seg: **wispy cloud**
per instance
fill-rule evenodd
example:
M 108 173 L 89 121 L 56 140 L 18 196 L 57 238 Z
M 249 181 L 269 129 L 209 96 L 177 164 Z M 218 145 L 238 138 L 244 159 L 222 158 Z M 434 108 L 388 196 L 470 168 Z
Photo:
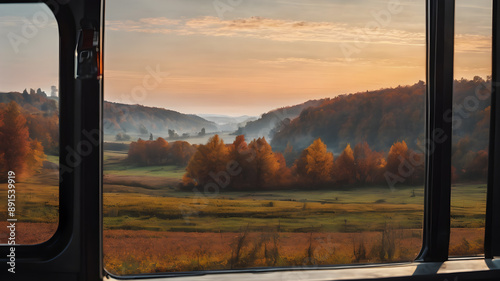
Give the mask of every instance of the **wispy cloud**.
M 309 67 L 309 69 L 317 69 L 318 67 L 331 68 L 339 68 L 349 66 L 355 63 L 356 67 L 382 66 L 386 68 L 402 68 L 406 69 L 417 68 L 423 68 L 424 60 L 420 60 L 417 58 L 409 58 L 405 61 L 383 58 L 374 58 L 366 59 L 356 58 L 349 60 L 342 58 L 319 59 L 298 57 L 281 57 L 276 59 L 264 60 L 252 60 L 259 64 L 272 67 L 287 69 L 291 67 L 299 67 L 303 69 Z
M 106 28 L 113 31 L 141 32 L 144 33 L 171 33 L 173 30 L 170 28 L 178 26 L 181 22 L 179 20 L 175 20 L 162 17 L 160 18 L 144 18 L 137 21 L 131 20 L 106 20 Z
M 362 43 L 412 45 L 425 45 L 425 37 L 423 33 L 410 32 L 405 30 L 391 29 L 366 30 L 362 28 L 350 26 L 344 23 L 301 21 L 286 20 L 258 17 L 230 20 L 225 20 L 215 17 L 203 17 L 194 19 L 174 20 L 164 18 L 152 18 L 136 20 L 116 21 L 106 21 L 107 29 L 133 32 L 152 33 L 173 33 L 179 35 L 199 35 L 219 37 L 233 37 L 263 39 L 267 40 L 291 42 L 301 41 L 335 43 Z
M 492 37 L 490 36 L 477 35 L 467 34 L 457 34 L 455 37 L 455 51 L 459 53 L 487 53 L 491 52 L 492 44 Z

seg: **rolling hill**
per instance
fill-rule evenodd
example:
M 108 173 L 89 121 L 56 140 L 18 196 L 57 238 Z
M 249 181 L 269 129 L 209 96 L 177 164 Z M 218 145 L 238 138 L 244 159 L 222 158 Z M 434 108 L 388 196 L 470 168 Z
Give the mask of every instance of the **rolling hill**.
M 288 144 L 299 150 L 303 149 L 310 145 L 315 139 L 320 138 L 334 153 L 338 153 L 344 149 L 347 144 L 353 145 L 366 141 L 372 149 L 379 151 L 388 151 L 392 144 L 397 141 L 405 141 L 411 149 L 417 147 L 425 138 L 425 83 L 421 81 L 411 86 L 403 86 L 378 90 L 338 96 L 334 98 L 323 100 L 320 105 L 304 109 L 298 117 L 283 125 L 272 135 L 272 148 L 282 152 Z M 479 92 L 488 90 L 483 86 L 490 84 L 477 76 L 474 80 L 459 80 L 454 83 L 454 99 L 455 109 L 452 121 L 449 115 L 450 121 L 454 124 L 453 139 L 454 143 L 468 136 L 468 150 L 475 151 L 487 148 L 489 127 L 489 98 L 483 99 L 476 98 Z M 472 109 L 467 104 L 472 100 L 477 102 Z M 460 109 L 469 108 L 464 114 L 460 114 Z
M 14 101 L 19 105 L 28 111 L 33 112 L 42 111 L 46 113 L 57 113 L 58 107 L 57 100 L 47 97 L 46 93 L 40 90 L 36 92 L 33 90 L 29 91 L 32 93 L 28 93 L 26 90 L 22 93 L 18 92 L 0 92 L 0 103 L 8 103 Z
M 208 121 L 198 116 L 194 115 L 183 114 L 179 112 L 155 107 L 148 107 L 140 105 L 129 105 L 110 102 L 105 102 L 103 107 L 104 115 L 103 121 L 105 134 L 112 134 L 120 132 L 124 132 L 146 134 L 150 132 L 156 135 L 168 135 L 168 130 L 174 130 L 180 135 L 184 133 L 193 134 L 200 132 L 203 127 L 208 132 L 214 132 L 218 131 L 218 127 L 214 122 Z

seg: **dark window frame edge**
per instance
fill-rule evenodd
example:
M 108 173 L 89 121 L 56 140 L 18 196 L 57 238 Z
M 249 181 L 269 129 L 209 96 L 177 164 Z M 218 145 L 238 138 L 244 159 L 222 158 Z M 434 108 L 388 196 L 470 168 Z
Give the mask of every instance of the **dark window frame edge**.
M 102 208 L 102 194 L 101 187 L 94 187 L 86 191 L 78 179 L 93 174 L 98 177 L 88 180 L 94 185 L 96 180 L 101 181 L 100 172 L 96 174 L 90 163 L 85 163 L 66 182 L 71 181 L 75 187 L 73 192 L 71 185 L 60 189 L 61 195 L 61 204 L 66 204 L 68 209 L 60 214 L 60 224 L 55 236 L 48 241 L 38 245 L 17 246 L 21 251 L 25 251 L 28 257 L 19 259 L 20 271 L 25 266 L 30 266 L 31 273 L 22 273 L 17 276 L 40 280 L 40 274 L 48 274 L 42 279 L 50 278 L 54 280 L 102 280 L 102 225 L 102 212 L 96 216 L 96 212 L 89 212 L 87 217 L 81 217 L 80 211 L 89 210 L 79 205 L 86 202 L 91 203 L 90 207 Z M 84 106 L 100 104 L 99 119 L 102 112 L 102 83 L 98 81 L 89 81 L 79 84 L 70 77 L 74 72 L 74 51 L 77 20 L 84 17 L 84 15 L 99 19 L 98 28 L 103 31 L 101 27 L 103 6 L 104 1 L 92 1 L 74 0 L 69 2 L 67 7 L 59 7 L 65 11 L 55 15 L 58 22 L 60 37 L 66 39 L 60 41 L 60 88 L 66 94 L 60 104 L 67 107 L 65 120 L 61 111 L 61 122 L 68 122 L 71 133 L 61 138 L 61 148 L 65 144 L 75 146 L 82 137 L 78 130 L 84 127 L 102 129 L 100 121 L 96 126 L 95 117 L 84 110 Z M 498 276 L 499 268 L 492 268 L 487 271 L 472 271 L 475 281 L 482 276 L 487 279 L 493 273 Z M 349 265 L 345 270 L 369 270 L 376 267 L 394 267 L 395 265 L 374 264 L 361 266 Z M 81 229 L 89 223 L 92 225 L 92 229 L 99 229 L 100 235 Z M 25 0 L 21 1 L 10 1 L 0 0 L 0 3 L 41 3 L 38 1 Z M 412 276 L 420 280 L 428 280 L 441 274 Z M 87 87 L 92 92 L 92 98 L 85 96 L 81 91 Z M 71 257 L 70 261 L 79 260 L 78 269 L 74 269 L 72 263 L 64 260 Z M 100 147 L 92 159 L 99 158 L 102 152 Z M 68 235 L 64 230 L 69 231 L 68 240 L 63 242 L 62 234 Z M 442 3 L 449 0 L 428 0 L 429 5 L 436 1 Z M 6 253 L 6 246 L 0 246 L 0 254 Z M 63 216 L 69 216 L 67 224 L 62 224 Z M 67 253 L 74 254 L 79 251 L 83 256 L 73 257 Z M 77 124 L 75 114 L 89 119 L 82 118 Z M 421 261 L 421 265 L 430 265 L 435 263 Z M 86 193 L 80 201 L 78 196 L 80 192 Z M 72 12 L 78 11 L 79 6 L 83 12 L 77 15 Z M 98 161 L 99 170 L 102 166 L 101 157 Z M 96 241 L 100 249 L 90 243 Z M 53 249 L 51 254 L 47 255 L 47 249 Z M 485 263 L 498 261 L 485 259 Z M 90 123 L 81 124 L 85 120 L 91 120 Z M 445 263 L 452 264 L 458 261 L 454 260 Z M 468 273 L 456 273 L 463 277 Z M 95 11 L 99 5 L 99 14 Z M 6 260 L 0 256 L 0 262 Z M 70 267 L 61 268 L 64 264 Z M 71 49 L 71 57 L 67 51 Z M 77 97 L 81 103 L 76 103 Z M 92 249 L 85 249 L 88 245 Z M 410 278 L 410 276 L 405 276 L 401 278 Z M 400 277 L 388 278 L 392 280 Z M 420 255 L 426 258 L 431 256 Z M 63 124 L 59 129 L 63 130 Z M 186 276 L 182 280 L 188 280 Z

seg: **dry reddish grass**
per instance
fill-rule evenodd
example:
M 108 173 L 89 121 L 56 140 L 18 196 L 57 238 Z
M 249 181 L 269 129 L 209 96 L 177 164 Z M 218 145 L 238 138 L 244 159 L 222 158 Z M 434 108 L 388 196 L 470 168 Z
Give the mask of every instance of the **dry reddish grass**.
M 386 234 L 386 242 L 382 245 L 382 232 L 352 233 L 278 233 L 278 260 L 276 264 L 268 253 L 273 251 L 273 239 L 262 242 L 263 238 L 274 233 L 248 233 L 242 246 L 239 264 L 234 265 L 235 251 L 244 233 L 201 233 L 107 230 L 104 234 L 104 260 L 106 269 L 111 273 L 121 275 L 142 273 L 209 270 L 249 267 L 284 266 L 295 266 L 364 263 L 410 261 L 415 258 L 421 248 L 421 230 L 389 230 Z M 464 256 L 482 254 L 484 229 L 452 229 L 450 248 L 450 256 Z M 381 256 L 381 247 L 389 248 L 391 241 L 394 246 L 394 252 L 390 258 Z M 355 257 L 354 250 L 364 246 L 365 257 Z M 253 251 L 255 257 L 250 257 Z
M 484 254 L 484 238 L 485 232 L 484 228 L 451 228 L 449 256 L 473 256 L 477 255 Z
M 104 230 L 104 260 L 106 269 L 111 273 L 120 275 L 144 273 L 210 270 L 251 267 L 324 265 L 333 264 L 365 263 L 410 261 L 417 255 L 421 245 L 421 230 L 389 230 L 386 234 L 385 249 L 393 242 L 394 252 L 391 257 L 381 257 L 382 232 L 348 233 L 289 233 L 255 232 L 247 233 L 245 239 L 241 239 L 245 233 L 208 233 L 137 231 L 128 230 Z M 452 229 L 450 245 L 450 256 L 478 255 L 483 253 L 483 245 L 484 227 L 475 229 Z M 21 244 L 35 244 L 48 240 L 56 230 L 57 223 L 26 223 L 18 222 L 16 226 L 16 243 Z M 0 243 L 7 243 L 6 222 L 0 222 Z M 355 248 L 359 251 L 360 247 L 365 249 L 365 255 L 360 257 L 354 255 Z M 239 261 L 235 262 L 238 245 L 242 240 Z
M 392 256 L 381 259 L 380 251 L 382 240 L 381 232 L 351 233 L 273 233 L 256 232 L 247 234 L 241 246 L 238 263 L 235 260 L 238 244 L 245 233 L 201 233 L 106 230 L 104 234 L 104 260 L 106 269 L 111 273 L 120 275 L 141 273 L 210 270 L 250 267 L 349 264 L 354 262 L 373 263 L 371 262 L 410 261 L 417 255 L 421 245 L 421 230 L 399 230 L 393 231 L 394 252 Z M 366 251 L 366 257 L 356 260 L 354 254 L 354 247 L 359 248 L 362 243 Z M 278 252 L 273 252 L 276 244 Z M 271 239 L 276 234 L 276 240 Z
M 38 244 L 46 241 L 52 237 L 56 231 L 58 224 L 56 223 L 34 223 L 16 222 L 16 244 L 22 244 L 27 245 Z M 6 244 L 8 240 L 10 232 L 7 226 L 9 223 L 2 221 L 0 224 L 0 244 Z

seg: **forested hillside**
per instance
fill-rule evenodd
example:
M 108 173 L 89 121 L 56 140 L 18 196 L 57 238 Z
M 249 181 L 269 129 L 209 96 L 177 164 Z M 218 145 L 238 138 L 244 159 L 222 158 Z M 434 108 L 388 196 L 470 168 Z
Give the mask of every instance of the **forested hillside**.
M 399 87 L 339 96 L 331 99 L 324 100 L 321 105 L 304 109 L 298 117 L 280 128 L 273 137 L 271 143 L 274 149 L 282 151 L 288 146 L 301 150 L 307 147 L 317 138 L 321 138 L 333 152 L 338 153 L 349 143 L 353 144 L 367 142 L 369 146 L 378 151 L 387 151 L 395 141 L 405 141 L 410 148 L 417 148 L 424 141 L 425 117 L 425 83 L 421 81 L 411 86 L 403 86 Z M 465 80 L 455 81 L 455 90 L 454 101 L 455 107 L 453 117 L 451 113 L 445 117 L 454 123 L 453 140 L 456 145 L 462 138 L 467 138 L 467 150 L 472 151 L 486 149 L 487 145 L 489 125 L 489 83 L 477 77 L 473 80 Z
M 218 130 L 217 125 L 213 122 L 208 121 L 198 116 L 179 113 L 179 112 L 161 108 L 152 107 L 148 107 L 140 105 L 130 105 L 108 102 L 104 102 L 104 121 L 103 119 L 105 133 L 112 134 L 121 132 L 147 134 L 150 133 L 168 135 L 168 130 L 174 130 L 180 135 L 184 133 L 190 134 L 200 132 L 203 127 L 207 132 L 215 132 Z
M 51 98 L 48 98 L 45 92 L 43 92 L 40 88 L 35 91 L 34 89 L 30 89 L 29 92 L 25 89 L 23 93 L 15 92 L 0 92 L 0 103 L 8 103 L 12 101 L 16 102 L 20 106 L 27 110 L 32 112 L 41 111 L 48 113 L 52 113 L 56 112 L 58 108 L 57 101 Z

